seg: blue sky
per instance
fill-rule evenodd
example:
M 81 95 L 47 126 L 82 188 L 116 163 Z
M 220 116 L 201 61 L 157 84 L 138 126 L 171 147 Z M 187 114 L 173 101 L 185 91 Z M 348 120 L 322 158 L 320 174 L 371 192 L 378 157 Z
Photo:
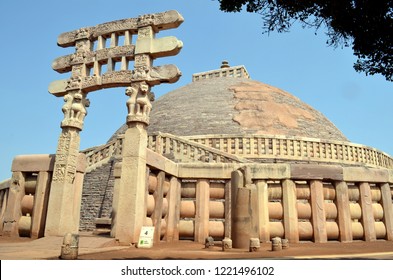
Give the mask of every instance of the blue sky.
M 366 76 L 353 70 L 354 57 L 350 48 L 333 48 L 326 45 L 327 38 L 322 30 L 317 31 L 295 27 L 288 33 L 262 34 L 262 23 L 258 15 L 245 13 L 231 14 L 220 12 L 218 1 L 206 0 L 191 1 L 177 0 L 160 1 L 156 0 L 133 1 L 113 0 L 25 1 L 16 0 L 12 1 L 0 1 L 0 21 L 2 40 L 0 47 L 2 62 L 0 69 L 0 91 L 2 99 L 0 114 L 0 181 L 10 177 L 11 160 L 17 155 L 55 153 L 62 115 L 63 100 L 49 94 L 47 88 L 51 81 L 68 78 L 69 74 L 59 74 L 51 69 L 51 63 L 57 57 L 72 53 L 74 49 L 57 47 L 57 35 L 65 32 L 114 20 L 133 17 L 143 14 L 176 9 L 184 16 L 185 22 L 177 29 L 162 31 L 158 36 L 174 36 L 183 41 L 184 47 L 178 56 L 155 60 L 155 65 L 166 64 L 176 64 L 184 75 L 176 84 L 155 86 L 153 90 L 158 97 L 173 89 L 191 82 L 191 77 L 193 73 L 219 68 L 222 60 L 228 60 L 231 66 L 245 65 L 252 78 L 288 91 L 324 114 L 353 142 L 374 147 L 393 156 L 393 132 L 391 122 L 393 118 L 393 84 L 380 76 Z M 102 144 L 125 122 L 126 112 L 124 88 L 89 93 L 90 104 L 81 137 L 81 149 Z

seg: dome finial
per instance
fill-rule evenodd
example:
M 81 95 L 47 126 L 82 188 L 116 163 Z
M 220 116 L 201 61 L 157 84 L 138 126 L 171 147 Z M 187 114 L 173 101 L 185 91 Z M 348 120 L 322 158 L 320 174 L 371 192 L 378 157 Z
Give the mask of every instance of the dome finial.
M 229 64 L 227 60 L 223 60 L 222 63 L 221 68 L 230 68 Z

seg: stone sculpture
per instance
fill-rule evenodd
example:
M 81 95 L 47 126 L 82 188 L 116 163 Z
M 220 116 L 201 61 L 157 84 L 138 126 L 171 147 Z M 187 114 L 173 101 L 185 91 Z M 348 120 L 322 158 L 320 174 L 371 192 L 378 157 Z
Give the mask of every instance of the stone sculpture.
M 159 38 L 155 38 L 156 33 L 168 29 L 178 27 L 183 21 L 182 17 L 176 10 L 162 13 L 143 15 L 136 18 L 114 21 L 61 34 L 58 39 L 58 45 L 62 47 L 75 47 L 75 53 L 57 58 L 52 65 L 53 69 L 59 73 L 72 72 L 69 79 L 52 82 L 49 87 L 49 93 L 59 97 L 63 96 L 65 103 L 62 108 L 64 118 L 61 124 L 62 132 L 59 138 L 54 167 L 50 198 L 49 199 L 46 235 L 63 235 L 68 232 L 74 233 L 78 231 L 79 208 L 74 206 L 80 204 L 80 199 L 82 184 L 76 185 L 76 167 L 80 144 L 79 132 L 83 129 L 84 119 L 90 102 L 87 98 L 87 93 L 105 88 L 122 87 L 127 87 L 126 93 L 129 97 L 126 103 L 128 111 L 126 120 L 130 130 L 124 141 L 132 143 L 124 149 L 123 153 L 126 159 L 128 154 L 135 155 L 129 160 L 123 160 L 123 169 L 127 170 L 133 167 L 136 173 L 125 172 L 119 188 L 128 192 L 131 185 L 135 185 L 139 188 L 144 188 L 145 176 L 138 170 L 146 170 L 146 140 L 146 127 L 149 123 L 152 95 L 150 91 L 151 87 L 163 83 L 172 83 L 177 81 L 181 75 L 177 67 L 173 65 L 153 66 L 153 60 L 160 57 L 176 55 L 184 44 L 173 36 Z M 133 226 L 129 224 L 132 219 L 128 214 L 122 215 L 118 213 L 116 221 L 121 224 L 117 229 L 124 228 L 124 234 L 114 231 L 114 235 L 124 242 L 134 242 L 142 224 L 136 220 Z M 143 209 L 143 204 L 138 203 L 134 195 L 133 201 L 128 200 L 124 203 L 134 205 L 131 209 Z M 132 34 L 137 34 L 136 44 L 132 44 Z M 124 44 L 119 46 L 119 36 L 124 36 Z M 129 61 L 134 61 L 134 69 L 128 69 Z M 110 37 L 110 44 L 107 48 L 106 39 Z M 120 71 L 115 67 L 116 63 L 120 63 Z M 107 71 L 102 71 L 105 64 Z M 123 203 L 121 197 L 119 203 Z

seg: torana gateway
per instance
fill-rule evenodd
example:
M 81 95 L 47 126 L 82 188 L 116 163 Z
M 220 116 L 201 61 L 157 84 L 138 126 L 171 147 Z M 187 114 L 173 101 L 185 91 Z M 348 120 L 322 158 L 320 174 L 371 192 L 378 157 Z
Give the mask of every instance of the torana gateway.
M 75 47 L 75 53 L 55 59 L 53 69 L 61 73 L 71 72 L 69 79 L 53 82 L 49 88 L 51 94 L 64 98 L 62 127 L 55 155 L 32 155 L 16 156 L 12 164 L 13 178 L 1 184 L 1 231 L 3 235 L 37 238 L 86 231 L 109 235 L 123 244 L 137 244 L 142 226 L 154 226 L 154 242 L 172 242 L 186 239 L 204 243 L 208 237 L 217 241 L 226 240 L 236 248 L 248 248 L 250 241 L 268 242 L 277 236 L 295 244 L 301 241 L 327 242 L 334 241 L 351 242 L 355 240 L 373 241 L 379 239 L 393 241 L 393 158 L 373 148 L 352 143 L 322 114 L 287 92 L 251 79 L 244 65 L 232 67 L 225 60 L 219 69 L 194 74 L 191 83 L 166 94 L 154 102 L 151 88 L 162 83 L 175 83 L 181 74 L 175 65 L 153 66 L 153 60 L 160 57 L 175 55 L 182 49 L 182 42 L 174 37 L 155 38 L 156 33 L 179 26 L 184 20 L 176 10 L 106 23 L 61 34 L 58 40 L 59 47 Z M 87 93 L 109 87 L 125 87 L 127 114 L 125 123 L 104 145 L 80 151 L 79 136 L 89 104 Z

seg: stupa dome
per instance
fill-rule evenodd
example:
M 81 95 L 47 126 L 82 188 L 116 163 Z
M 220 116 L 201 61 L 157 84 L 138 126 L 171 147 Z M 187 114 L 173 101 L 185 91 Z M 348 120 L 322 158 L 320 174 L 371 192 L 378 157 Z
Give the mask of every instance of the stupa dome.
M 328 140 L 347 141 L 346 137 L 321 113 L 291 94 L 280 89 L 249 78 L 244 66 L 230 67 L 224 63 L 221 69 L 195 74 L 191 83 L 167 93 L 153 102 L 153 110 L 150 117 L 149 133 L 163 132 L 181 136 L 221 134 L 232 135 L 278 135 L 314 138 Z M 123 125 L 111 138 L 111 140 L 118 135 L 124 133 L 127 125 Z

